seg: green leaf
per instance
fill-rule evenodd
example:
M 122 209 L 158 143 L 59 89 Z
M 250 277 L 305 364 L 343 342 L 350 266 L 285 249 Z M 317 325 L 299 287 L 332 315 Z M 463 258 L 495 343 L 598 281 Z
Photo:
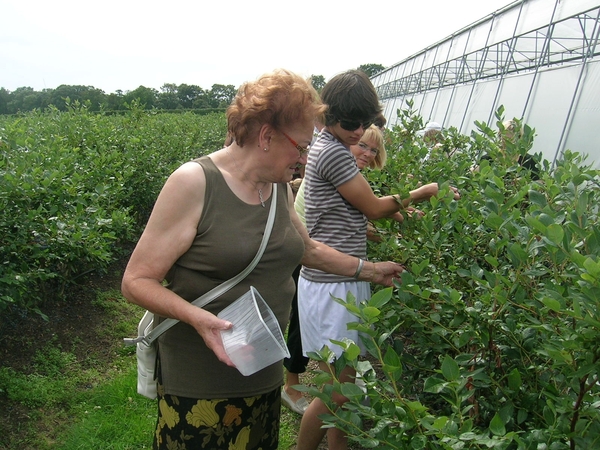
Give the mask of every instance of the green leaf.
M 401 362 L 400 358 L 393 348 L 389 347 L 384 356 L 383 361 L 386 365 L 394 367 L 399 367 L 401 366 Z
M 547 229 L 547 226 L 542 223 L 541 221 L 534 217 L 529 215 L 525 217 L 526 222 L 536 231 L 541 234 L 545 234 Z
M 421 435 L 417 435 L 412 438 L 412 439 L 410 443 L 410 448 L 416 450 L 425 449 L 427 444 L 427 440 L 426 436 Z
M 381 311 L 377 308 L 369 306 L 367 306 L 362 309 L 362 314 L 369 320 L 373 319 L 377 317 L 381 314 Z
M 427 267 L 429 263 L 429 259 L 425 259 L 418 263 L 413 263 L 410 267 L 411 272 L 418 277 L 426 266 Z
M 546 237 L 552 242 L 557 245 L 561 243 L 564 237 L 564 231 L 561 225 L 556 224 L 552 224 L 547 227 L 546 233 Z
M 543 207 L 547 205 L 547 201 L 545 196 L 544 194 L 534 190 L 529 190 L 528 193 L 529 200 L 530 202 L 539 206 L 543 208 Z
M 342 383 L 340 386 L 340 390 L 342 395 L 348 398 L 354 398 L 361 397 L 365 394 L 364 393 L 360 387 L 354 383 Z
M 588 271 L 588 273 L 596 279 L 600 278 L 600 263 L 593 260 L 591 258 L 587 258 L 584 262 L 583 264 L 584 268 Z
M 446 386 L 447 386 L 447 382 L 439 378 L 435 377 L 428 377 L 425 381 L 423 389 L 426 392 L 437 394 L 443 391 Z
M 433 428 L 437 430 L 443 430 L 444 426 L 445 426 L 449 419 L 445 416 L 441 416 L 436 418 L 433 423 Z
M 450 356 L 446 355 L 442 364 L 441 369 L 443 376 L 449 381 L 454 381 L 458 379 L 459 375 L 459 367 L 457 363 Z
M 514 368 L 508 375 L 508 382 L 509 388 L 515 392 L 519 390 L 522 385 L 522 381 L 520 373 L 518 369 Z
M 484 257 L 485 259 L 492 267 L 497 268 L 499 264 L 498 259 L 490 255 L 485 255 Z
M 506 430 L 505 425 L 499 414 L 500 413 L 496 413 L 490 423 L 489 429 L 493 434 L 498 436 L 502 436 L 506 434 Z
M 387 304 L 390 300 L 392 296 L 393 288 L 389 286 L 388 288 L 382 289 L 373 294 L 371 298 L 369 299 L 368 304 L 370 307 L 379 308 Z
M 517 267 L 519 267 L 526 262 L 528 255 L 522 247 L 518 243 L 514 243 L 509 246 L 508 251 L 511 258 L 511 262 Z
M 360 350 L 359 346 L 354 343 L 350 343 L 345 350 L 345 354 L 347 359 L 351 361 L 357 359 L 360 354 Z
M 553 311 L 558 312 L 562 311 L 561 310 L 561 306 L 560 302 L 552 298 L 546 297 L 542 299 L 543 304 Z

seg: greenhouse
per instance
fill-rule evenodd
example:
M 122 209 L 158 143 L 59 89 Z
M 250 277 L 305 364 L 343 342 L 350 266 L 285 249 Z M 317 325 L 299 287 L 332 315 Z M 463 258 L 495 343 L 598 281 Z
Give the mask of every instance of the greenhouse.
M 596 0 L 518 0 L 466 27 L 379 73 L 372 80 L 384 105 L 384 113 L 390 127 L 396 123 L 398 109 L 405 109 L 409 100 L 423 120 L 439 122 L 445 128 L 454 127 L 466 135 L 476 128 L 475 120 L 496 126 L 495 112 L 503 105 L 505 119 L 518 118 L 536 130 L 532 152 L 542 152 L 543 157 L 553 163 L 568 149 L 588 155 L 588 162 L 600 163 L 600 147 L 595 128 L 600 122 L 600 48 L 597 43 L 600 30 L 600 2 Z

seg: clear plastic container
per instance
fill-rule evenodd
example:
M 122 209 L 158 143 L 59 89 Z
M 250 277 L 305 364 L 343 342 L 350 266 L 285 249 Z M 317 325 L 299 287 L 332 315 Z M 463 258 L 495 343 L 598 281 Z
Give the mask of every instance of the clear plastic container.
M 218 317 L 224 320 L 230 321 L 233 325 L 232 329 L 220 331 L 225 350 L 228 355 L 239 371 L 245 376 L 249 376 L 270 365 L 281 360 L 285 357 L 290 357 L 283 334 L 273 313 L 258 291 L 252 285 L 249 291 L 219 313 Z

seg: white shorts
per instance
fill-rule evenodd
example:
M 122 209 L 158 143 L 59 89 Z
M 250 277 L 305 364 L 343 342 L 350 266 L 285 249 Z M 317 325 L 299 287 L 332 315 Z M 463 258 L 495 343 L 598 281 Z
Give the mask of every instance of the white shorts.
M 342 305 L 336 302 L 331 296 L 346 300 L 349 291 L 355 296 L 357 304 L 370 298 L 370 284 L 366 282 L 353 282 L 325 283 L 309 281 L 300 276 L 298 286 L 298 306 L 303 354 L 320 351 L 324 346 L 328 346 L 337 357 L 341 356 L 343 349 L 337 345 L 333 344 L 330 339 L 341 340 L 346 337 L 356 343 L 361 350 L 361 355 L 365 355 L 365 348 L 356 330 L 348 330 L 347 323 L 358 322 L 358 318 L 352 314 Z

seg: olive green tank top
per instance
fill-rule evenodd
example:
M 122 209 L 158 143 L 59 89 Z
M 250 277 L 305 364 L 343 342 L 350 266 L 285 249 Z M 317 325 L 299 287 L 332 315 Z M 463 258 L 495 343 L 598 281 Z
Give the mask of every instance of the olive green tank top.
M 206 156 L 195 160 L 203 167 L 206 177 L 206 193 L 202 215 L 197 228 L 197 234 L 189 250 L 178 259 L 166 276 L 167 287 L 188 301 L 193 301 L 198 297 L 242 271 L 251 261 L 257 252 L 265 229 L 271 198 L 265 200 L 265 206 L 246 204 L 231 191 L 221 173 L 210 158 Z M 220 362 L 191 325 L 180 322 L 159 337 L 158 346 L 162 377 L 165 393 L 190 398 L 222 398 L 247 397 L 270 392 L 283 384 L 282 362 L 276 363 L 250 376 L 243 376 L 239 371 Z M 291 274 L 299 262 L 305 250 L 302 240 L 291 221 L 288 206 L 287 184 L 278 184 L 278 201 L 275 222 L 264 254 L 252 272 L 230 291 L 206 305 L 205 309 L 216 315 L 223 309 L 254 286 L 269 305 L 284 331 L 288 322 L 293 294 L 296 288 Z

